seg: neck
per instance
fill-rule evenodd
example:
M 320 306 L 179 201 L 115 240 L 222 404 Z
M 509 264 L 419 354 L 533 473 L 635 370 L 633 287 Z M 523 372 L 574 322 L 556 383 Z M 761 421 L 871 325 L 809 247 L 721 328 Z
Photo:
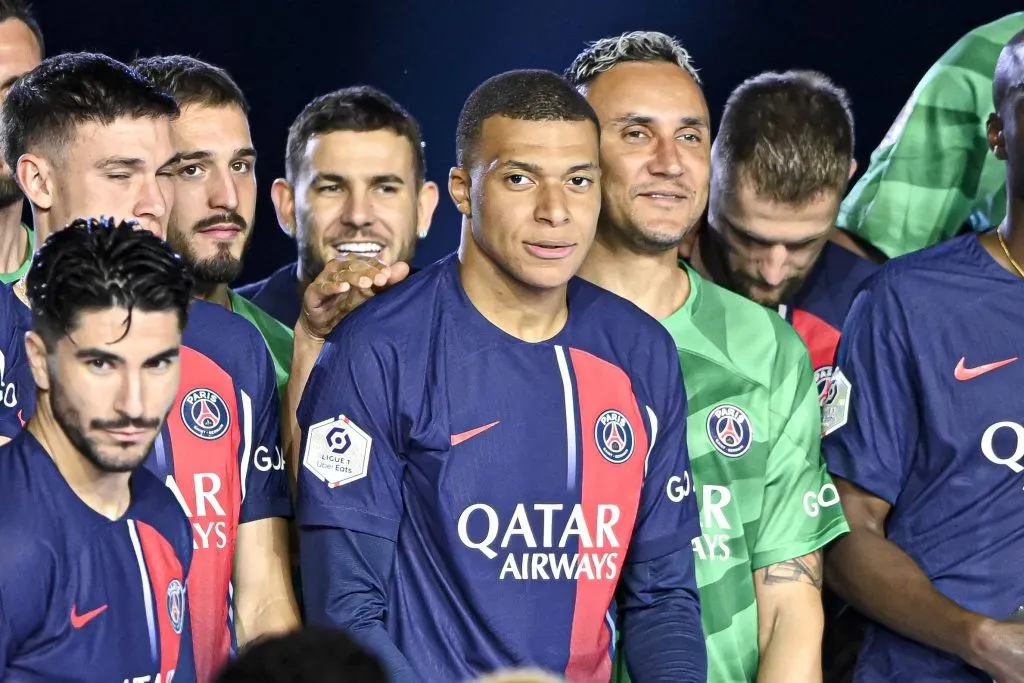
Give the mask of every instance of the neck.
M 28 242 L 26 231 L 21 227 L 22 202 L 18 201 L 11 205 L 0 210 L 0 272 L 7 273 L 12 273 L 18 270 L 25 258 Z
M 661 320 L 670 316 L 686 302 L 690 292 L 690 282 L 685 270 L 679 267 L 676 247 L 659 253 L 640 253 L 617 240 L 607 231 L 600 231 L 580 271 L 580 276 L 597 285 L 630 301 L 656 319 Z
M 224 307 L 228 310 L 232 310 L 229 295 L 229 286 L 225 283 L 197 283 L 195 293 L 195 298 Z
M 475 245 L 468 227 L 464 225 L 462 242 L 459 249 L 460 275 L 462 285 L 471 303 L 488 321 L 506 333 L 524 341 L 532 343 L 544 341 L 553 337 L 561 331 L 568 318 L 568 310 L 565 285 L 553 288 L 534 288 L 523 285 L 503 271 Z
M 1010 254 L 1017 263 L 1024 266 L 1024 198 L 1009 197 L 1007 205 L 1007 213 L 1003 222 L 998 228 L 1005 241 Z
M 85 458 L 71 442 L 56 421 L 49 406 L 49 397 L 40 393 L 36 411 L 26 427 L 42 445 L 73 492 L 89 507 L 101 515 L 112 520 L 120 518 L 127 510 L 131 500 L 129 481 L 131 473 L 109 473 L 101 471 Z
M 700 229 L 694 242 L 689 261 L 693 268 L 706 279 L 723 286 L 727 279 L 722 254 L 720 249 L 712 235 L 712 228 L 705 224 Z

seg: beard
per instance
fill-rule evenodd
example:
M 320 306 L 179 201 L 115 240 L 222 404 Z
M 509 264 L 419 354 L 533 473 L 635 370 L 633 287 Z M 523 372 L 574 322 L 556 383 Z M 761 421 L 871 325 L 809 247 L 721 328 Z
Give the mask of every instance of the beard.
M 23 200 L 24 195 L 20 187 L 12 175 L 0 172 L 0 209 L 5 209 Z
M 119 460 L 108 458 L 99 452 L 95 445 L 86 435 L 81 427 L 81 414 L 70 402 L 59 381 L 51 374 L 51 405 L 55 420 L 69 441 L 82 456 L 99 471 L 106 473 L 126 473 L 136 469 L 144 462 L 152 447 L 154 439 L 150 441 L 137 457 L 127 460 Z M 163 419 L 153 418 L 133 418 L 123 417 L 117 420 L 91 420 L 90 429 L 123 429 L 127 428 L 146 429 L 155 429 L 161 425 Z
M 187 232 L 179 231 L 173 223 L 168 229 L 168 242 L 182 257 L 189 267 L 196 281 L 196 294 L 201 297 L 210 294 L 218 285 L 231 283 L 241 275 L 244 265 L 243 258 L 237 258 L 232 255 L 230 245 L 226 244 L 217 244 L 217 253 L 209 257 L 201 258 L 192 245 L 190 238 L 205 228 L 224 223 L 238 226 L 244 232 L 243 255 L 248 247 L 254 232 L 248 229 L 248 222 L 237 213 L 229 213 L 208 217 L 198 222 Z

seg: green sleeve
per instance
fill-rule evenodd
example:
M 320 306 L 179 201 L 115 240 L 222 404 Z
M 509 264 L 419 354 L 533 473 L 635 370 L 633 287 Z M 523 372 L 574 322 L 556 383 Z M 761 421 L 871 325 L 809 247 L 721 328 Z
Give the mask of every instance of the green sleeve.
M 793 332 L 792 336 L 779 335 L 780 347 L 773 374 L 770 410 L 773 421 L 770 427 L 771 450 L 768 457 L 764 499 L 761 521 L 751 558 L 751 567 L 755 570 L 813 552 L 849 530 L 838 499 L 838 494 L 828 474 L 820 451 L 821 421 L 818 395 L 807 350 Z
M 891 258 L 932 245 L 955 236 L 968 221 L 980 230 L 999 223 L 1005 212 L 1004 166 L 989 151 L 986 136 L 986 121 L 992 109 L 991 94 L 993 71 L 1004 40 L 1024 26 L 1023 12 L 967 33 L 926 73 L 872 157 L 868 168 L 843 202 L 837 223 L 843 228 L 862 237 Z

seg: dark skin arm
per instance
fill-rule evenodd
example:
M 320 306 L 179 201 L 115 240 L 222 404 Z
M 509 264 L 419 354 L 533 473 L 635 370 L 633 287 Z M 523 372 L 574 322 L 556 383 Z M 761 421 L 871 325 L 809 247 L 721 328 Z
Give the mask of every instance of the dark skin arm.
M 898 546 L 886 538 L 885 524 L 892 507 L 888 502 L 841 478 L 834 478 L 852 532 L 831 546 L 828 552 L 826 579 L 831 589 L 868 617 L 915 641 L 955 655 L 992 676 L 999 683 L 1024 683 L 1024 625 L 999 622 L 964 609 L 937 591 L 920 567 Z

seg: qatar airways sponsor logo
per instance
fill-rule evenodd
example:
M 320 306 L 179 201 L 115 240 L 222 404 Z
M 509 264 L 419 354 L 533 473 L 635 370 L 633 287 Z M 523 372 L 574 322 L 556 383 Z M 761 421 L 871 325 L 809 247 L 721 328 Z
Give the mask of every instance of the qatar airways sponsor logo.
M 697 559 L 707 561 L 725 561 L 731 558 L 733 553 L 729 545 L 730 536 L 728 532 L 734 528 L 728 517 L 736 508 L 732 504 L 732 493 L 727 487 L 715 485 L 702 485 L 700 489 L 701 501 L 700 506 L 702 535 L 691 540 L 692 548 Z
M 214 548 L 223 549 L 227 547 L 229 535 L 227 515 L 223 504 L 218 499 L 218 494 L 221 494 L 222 484 L 220 476 L 215 473 L 206 472 L 193 474 L 193 483 L 196 504 L 194 510 L 190 508 L 173 476 L 168 475 L 165 481 L 166 485 L 173 493 L 193 526 L 193 548 L 197 550 Z
M 1011 421 L 1000 421 L 991 425 L 983 432 L 980 443 L 980 448 L 985 458 L 994 464 L 1005 467 L 1015 474 L 1024 473 L 1024 465 L 1020 464 L 1024 456 L 1024 427 L 1019 423 Z
M 479 503 L 466 507 L 458 518 L 457 527 L 458 536 L 463 545 L 478 552 L 488 560 L 501 563 L 498 578 L 502 580 L 617 580 L 624 548 L 614 528 L 622 516 L 619 506 L 612 504 L 598 504 L 588 517 L 583 505 L 552 503 L 518 504 L 510 516 L 504 518 L 490 505 Z

